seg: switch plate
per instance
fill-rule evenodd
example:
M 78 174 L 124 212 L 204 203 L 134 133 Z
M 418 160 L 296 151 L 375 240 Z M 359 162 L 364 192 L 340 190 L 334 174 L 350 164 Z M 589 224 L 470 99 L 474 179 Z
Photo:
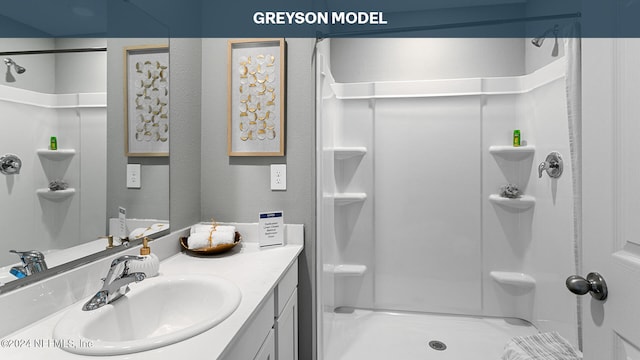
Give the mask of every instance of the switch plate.
M 141 188 L 141 165 L 139 164 L 127 164 L 127 188 Z
M 286 190 L 286 164 L 271 164 L 271 190 Z

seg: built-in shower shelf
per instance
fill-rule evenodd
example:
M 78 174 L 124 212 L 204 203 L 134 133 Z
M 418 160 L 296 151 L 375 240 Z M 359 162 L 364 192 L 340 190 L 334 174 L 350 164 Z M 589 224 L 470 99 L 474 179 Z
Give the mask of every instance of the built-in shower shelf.
M 347 205 L 351 204 L 365 201 L 367 197 L 367 193 L 339 193 L 335 194 L 329 196 L 333 198 L 336 205 Z
M 492 203 L 509 208 L 520 210 L 525 210 L 530 208 L 534 206 L 536 201 L 533 196 L 526 195 L 516 198 L 506 198 L 501 196 L 497 194 L 490 194 L 489 199 Z
M 325 271 L 332 273 L 336 276 L 362 276 L 366 273 L 367 269 L 367 265 L 355 264 L 340 264 L 338 265 L 330 265 L 324 267 Z
M 42 157 L 51 160 L 60 161 L 74 156 L 76 153 L 76 149 L 62 149 L 56 150 L 42 149 L 38 149 L 37 154 Z
M 506 159 L 513 160 L 521 160 L 528 157 L 533 155 L 535 152 L 535 147 L 530 145 L 517 147 L 512 146 L 508 145 L 493 145 L 495 146 L 490 146 L 489 151 L 492 155 L 501 157 Z
M 47 188 L 39 189 L 36 191 L 37 195 L 43 198 L 50 200 L 60 200 L 68 198 L 74 195 L 76 190 L 74 188 L 70 188 L 63 190 L 59 190 L 53 191 Z
M 334 155 L 335 159 L 339 160 L 343 160 L 351 158 L 360 156 L 364 156 L 367 152 L 367 147 L 337 147 L 332 149 L 334 151 Z
M 490 271 L 490 276 L 497 282 L 501 284 L 508 285 L 516 286 L 524 288 L 531 288 L 535 287 L 536 283 L 535 279 L 529 275 L 519 272 Z

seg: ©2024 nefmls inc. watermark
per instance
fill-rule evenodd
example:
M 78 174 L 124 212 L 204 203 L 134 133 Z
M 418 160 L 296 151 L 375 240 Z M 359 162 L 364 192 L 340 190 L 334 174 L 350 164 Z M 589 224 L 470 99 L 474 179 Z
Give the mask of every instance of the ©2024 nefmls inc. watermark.
M 45 348 L 89 348 L 94 346 L 93 342 L 91 341 L 79 339 L 62 339 L 43 338 L 39 339 L 4 339 L 0 340 L 0 348 L 32 349 Z

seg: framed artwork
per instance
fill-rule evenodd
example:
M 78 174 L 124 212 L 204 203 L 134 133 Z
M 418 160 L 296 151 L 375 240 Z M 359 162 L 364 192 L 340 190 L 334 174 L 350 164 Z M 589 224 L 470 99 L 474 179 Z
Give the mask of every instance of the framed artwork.
M 124 47 L 124 64 L 125 136 L 125 156 L 155 157 L 169 156 L 169 48 L 165 45 L 144 45 L 144 46 Z
M 228 156 L 284 156 L 285 97 L 284 92 L 286 82 L 285 73 L 285 42 L 283 38 L 274 39 L 252 39 L 232 40 L 228 41 Z

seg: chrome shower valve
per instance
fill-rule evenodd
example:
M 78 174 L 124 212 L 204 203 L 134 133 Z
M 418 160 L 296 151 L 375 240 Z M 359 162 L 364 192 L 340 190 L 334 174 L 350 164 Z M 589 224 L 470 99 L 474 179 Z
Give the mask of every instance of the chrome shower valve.
M 22 162 L 18 156 L 13 154 L 6 154 L 0 158 L 0 173 L 6 175 L 19 174 L 22 166 Z

